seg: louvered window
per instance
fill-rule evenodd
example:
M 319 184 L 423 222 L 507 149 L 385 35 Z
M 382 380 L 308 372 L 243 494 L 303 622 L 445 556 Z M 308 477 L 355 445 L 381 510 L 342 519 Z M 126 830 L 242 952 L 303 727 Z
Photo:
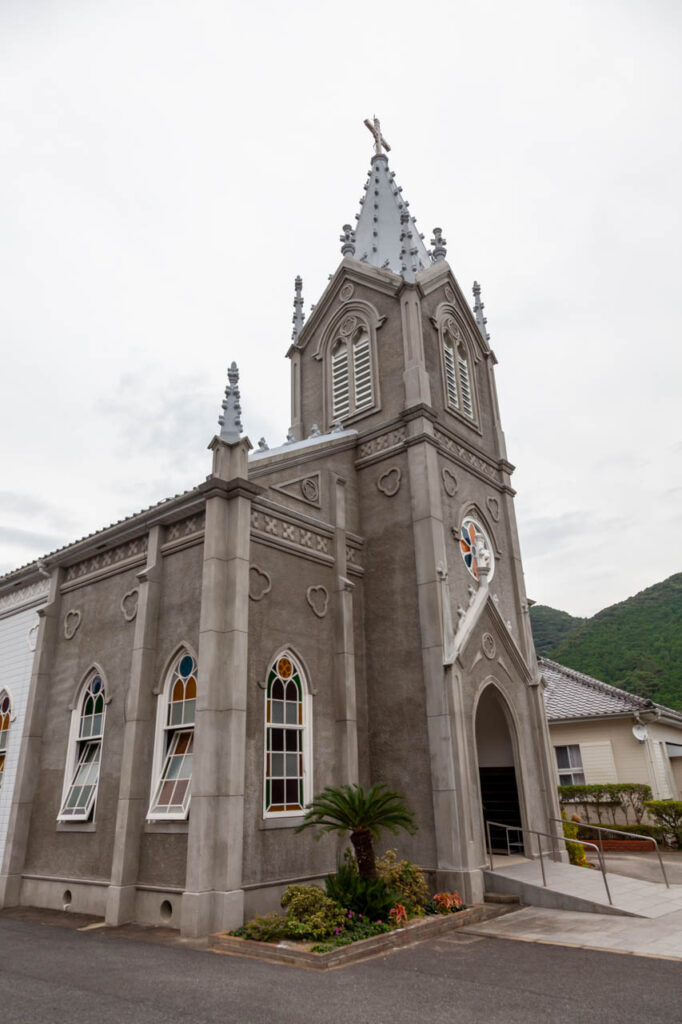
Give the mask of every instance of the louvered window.
M 454 321 L 449 321 L 445 326 L 442 335 L 442 345 L 444 384 L 446 403 L 449 408 L 464 415 L 471 420 L 475 420 L 475 410 L 473 381 L 470 365 L 470 357 L 459 330 Z
M 445 383 L 448 401 L 453 408 L 459 409 L 459 400 L 453 348 L 447 339 L 444 344 Z
M 372 351 L 369 333 L 362 328 L 355 332 L 355 337 L 341 338 L 333 349 L 331 355 L 331 411 L 333 420 L 343 419 L 372 407 L 374 403 L 375 388 L 373 378 Z
M 340 341 L 332 354 L 332 414 L 334 419 L 342 418 L 350 412 L 349 399 L 350 401 L 348 366 L 348 347 L 346 342 Z
M 460 342 L 457 351 L 457 360 L 462 397 L 462 407 L 465 414 L 471 419 L 473 419 L 473 406 L 470 381 L 469 370 L 468 357 L 463 347 Z

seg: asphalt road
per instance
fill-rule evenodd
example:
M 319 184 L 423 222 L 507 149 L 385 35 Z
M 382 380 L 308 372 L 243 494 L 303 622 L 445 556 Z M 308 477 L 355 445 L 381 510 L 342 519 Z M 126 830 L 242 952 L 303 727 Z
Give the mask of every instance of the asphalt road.
M 583 1024 L 673 1023 L 682 1021 L 682 965 L 678 962 L 466 935 L 461 932 L 336 971 L 321 974 L 170 945 L 160 945 L 96 931 L 82 932 L 35 922 L 0 918 L 0 1021 L 4 1024 L 167 1024 L 281 1024 L 353 1022 L 358 1019 L 379 1024 L 410 1022 L 486 1024 Z

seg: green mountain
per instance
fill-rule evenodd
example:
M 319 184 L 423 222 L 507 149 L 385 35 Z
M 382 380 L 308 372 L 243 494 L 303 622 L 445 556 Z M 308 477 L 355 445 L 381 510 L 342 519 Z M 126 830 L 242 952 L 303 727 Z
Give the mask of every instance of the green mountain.
M 579 619 L 547 606 L 537 605 L 531 608 L 531 623 L 538 653 L 584 673 L 682 711 L 682 572 L 621 602 L 604 609 L 589 619 Z
M 536 650 L 539 655 L 553 658 L 552 653 L 560 642 L 574 633 L 580 625 L 589 620 L 574 617 L 567 613 L 545 605 L 533 605 L 530 612 L 532 627 Z

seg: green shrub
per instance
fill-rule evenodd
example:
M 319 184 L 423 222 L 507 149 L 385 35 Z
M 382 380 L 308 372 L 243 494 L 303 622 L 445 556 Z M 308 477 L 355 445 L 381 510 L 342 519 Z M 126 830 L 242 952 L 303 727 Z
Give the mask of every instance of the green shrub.
M 582 844 L 574 842 L 566 842 L 565 844 L 569 857 L 570 863 L 576 866 L 585 867 L 589 867 L 587 861 L 585 848 Z M 574 840 L 578 838 L 578 823 L 566 820 L 566 814 L 562 809 L 563 827 L 563 831 L 565 839 Z
M 300 925 L 290 921 L 287 917 L 275 913 L 271 913 L 264 916 L 260 916 L 246 923 L 238 929 L 233 930 L 230 934 L 239 937 L 264 942 L 273 942 L 288 938 L 305 938 L 299 933 Z
M 336 901 L 328 897 L 320 887 L 308 885 L 294 885 L 288 887 L 283 894 L 281 902 L 283 907 L 287 908 L 289 923 L 300 925 L 300 937 L 315 939 L 322 939 L 332 934 L 336 928 L 342 928 L 346 919 L 346 910 Z
M 354 914 L 352 918 L 348 919 L 345 928 L 325 942 L 311 947 L 313 952 L 326 952 L 338 947 L 343 946 L 380 934 L 389 932 L 393 930 L 390 924 L 384 921 L 372 921 Z
M 335 902 L 372 921 L 387 921 L 390 910 L 400 898 L 399 893 L 389 887 L 382 878 L 370 879 L 361 877 L 353 867 L 347 863 L 339 866 L 336 873 L 328 876 L 325 881 L 326 895 Z
M 418 866 L 405 859 L 397 861 L 397 850 L 387 850 L 385 854 L 376 861 L 378 876 L 392 889 L 398 892 L 402 903 L 413 913 L 418 915 L 424 913 L 424 908 L 430 899 L 428 886 L 423 871 Z
M 650 815 L 663 829 L 666 839 L 674 839 L 678 848 L 682 848 L 682 800 L 651 800 L 645 802 L 645 807 Z

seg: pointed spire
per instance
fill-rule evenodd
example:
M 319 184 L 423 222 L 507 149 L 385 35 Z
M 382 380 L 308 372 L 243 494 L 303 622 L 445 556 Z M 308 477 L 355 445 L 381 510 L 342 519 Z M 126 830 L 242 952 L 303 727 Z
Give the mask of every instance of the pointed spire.
M 447 241 L 442 235 L 442 229 L 436 226 L 433 230 L 433 237 L 430 244 L 434 247 L 432 248 L 431 255 L 433 262 L 438 262 L 445 259 L 447 251 L 446 249 Z
M 236 362 L 233 361 L 228 370 L 228 384 L 225 389 L 225 397 L 222 403 L 223 414 L 219 416 L 218 421 L 221 428 L 220 435 L 222 439 L 232 443 L 239 441 L 242 431 L 240 393 L 238 384 L 239 378 L 239 372 Z
M 301 276 L 296 276 L 295 281 L 295 295 L 293 303 L 294 309 L 294 314 L 292 320 L 293 325 L 292 337 L 292 341 L 296 341 L 305 321 L 305 315 L 303 311 L 302 280 Z
M 364 195 L 360 202 L 360 212 L 356 216 L 357 224 L 354 233 L 347 224 L 341 239 L 343 256 L 351 256 L 370 265 L 404 275 L 406 280 L 414 280 L 416 273 L 430 265 L 430 258 L 414 219 L 409 212 L 409 205 L 402 196 L 402 189 L 395 183 L 395 175 L 389 168 L 387 154 L 390 148 L 382 134 L 378 118 L 364 121 L 374 138 L 374 152 Z
M 343 233 L 340 237 L 340 241 L 342 242 L 341 251 L 344 257 L 349 256 L 351 257 L 355 255 L 355 245 L 356 237 L 355 232 L 349 224 L 345 224 L 343 227 Z
M 485 307 L 480 297 L 481 293 L 481 286 L 476 280 L 473 285 L 474 304 L 473 309 L 479 329 L 485 341 L 490 343 L 490 336 L 487 330 L 487 319 L 483 313 Z

